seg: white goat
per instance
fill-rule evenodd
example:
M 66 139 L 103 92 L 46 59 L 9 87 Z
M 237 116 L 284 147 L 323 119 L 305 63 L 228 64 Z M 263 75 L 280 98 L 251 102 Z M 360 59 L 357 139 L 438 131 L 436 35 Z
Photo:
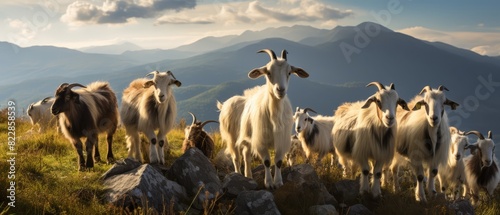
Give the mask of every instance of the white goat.
M 287 53 L 284 49 L 279 60 L 273 51 L 268 49 L 258 51 L 267 53 L 271 59 L 267 65 L 260 68 L 256 68 L 249 72 L 248 76 L 253 79 L 263 76 L 266 76 L 266 84 L 258 87 L 255 87 L 251 94 L 246 96 L 245 101 L 245 105 L 241 117 L 240 128 L 238 138 L 236 142 L 236 147 L 242 147 L 242 152 L 245 165 L 245 176 L 252 179 L 251 164 L 251 153 L 259 156 L 265 167 L 265 179 L 264 183 L 267 188 L 276 188 L 283 185 L 281 173 L 282 160 L 285 154 L 290 148 L 290 137 L 292 132 L 293 122 L 293 113 L 291 105 L 287 95 L 288 82 L 291 74 L 294 74 L 302 78 L 306 78 L 310 75 L 302 69 L 290 65 L 287 61 Z M 272 178 L 270 168 L 271 164 L 269 150 L 273 145 L 275 152 L 275 168 L 274 183 Z
M 446 98 L 444 90 L 448 91 L 447 87 L 441 86 L 434 90 L 427 86 L 409 103 L 414 106 L 411 112 L 408 112 L 398 109 L 398 125 L 398 131 L 396 135 L 396 149 L 397 153 L 391 165 L 395 191 L 399 190 L 398 173 L 398 165 L 407 161 L 417 178 L 417 185 L 415 189 L 415 197 L 417 201 L 427 202 L 423 185 L 424 179 L 424 167 L 428 170 L 427 176 L 428 180 L 427 187 L 429 195 L 434 195 L 437 193 L 435 189 L 435 177 L 437 176 L 439 166 L 447 163 L 449 146 L 451 139 L 447 115 L 444 109 L 444 105 L 449 105 L 454 111 L 458 104 Z M 422 105 L 426 108 L 421 109 Z
M 373 167 L 372 172 L 374 176 L 371 189 L 371 194 L 376 198 L 381 197 L 380 181 L 382 174 L 382 168 L 391 163 L 394 153 L 394 136 L 396 133 L 396 109 L 399 104 L 403 109 L 409 110 L 405 101 L 401 99 L 395 89 L 394 84 L 387 87 L 378 82 L 371 82 L 367 86 L 375 86 L 379 89 L 376 93 L 363 102 L 348 103 L 344 104 L 337 109 L 335 123 L 333 131 L 335 146 L 340 157 L 353 159 L 354 163 L 361 167 L 362 173 L 360 180 L 360 194 L 370 191 L 369 179 L 370 167 L 370 161 Z M 342 165 L 347 165 L 343 162 Z
M 57 117 L 51 114 L 51 107 L 55 100 L 55 98 L 49 97 L 44 98 L 44 99 L 34 103 L 31 103 L 28 108 L 27 113 L 30 118 L 31 122 L 33 126 L 38 125 L 39 127 L 39 133 L 44 132 L 48 128 L 57 125 Z
M 233 162 L 234 168 L 236 173 L 241 173 L 241 148 L 236 147 L 236 141 L 238 137 L 241 118 L 242 113 L 245 105 L 245 96 L 233 96 L 227 100 L 223 103 L 217 102 L 217 107 L 220 112 L 219 118 L 220 126 L 219 124 L 222 143 L 226 145 L 226 150 L 231 156 Z
M 450 127 L 451 141 L 448 154 L 449 152 L 448 158 L 446 163 L 439 166 L 438 179 L 440 183 L 441 190 L 447 198 L 446 192 L 448 188 L 451 188 L 451 199 L 457 199 L 462 193 L 460 189 L 465 185 L 465 173 L 463 159 L 465 156 L 464 152 L 466 147 L 468 147 L 468 139 L 463 132 L 454 127 Z
M 326 116 L 318 115 L 313 117 L 309 116 L 308 111 L 315 113 L 317 113 L 310 108 L 300 109 L 298 106 L 294 115 L 295 126 L 295 130 L 300 141 L 307 160 L 305 161 L 309 162 L 310 158 L 312 152 L 318 153 L 318 157 L 315 165 L 319 165 L 322 159 L 326 154 L 331 153 L 331 167 L 334 163 L 334 159 L 333 155 L 335 152 L 333 145 L 332 134 L 331 132 L 333 128 L 334 124 L 333 116 Z
M 150 141 L 149 158 L 150 163 L 165 163 L 163 146 L 168 147 L 168 141 L 165 136 L 173 127 L 177 111 L 175 98 L 170 85 L 181 86 L 181 82 L 177 80 L 170 71 L 164 72 L 155 71 L 148 74 L 154 77 L 150 80 L 145 78 L 137 79 L 131 82 L 128 88 L 123 91 L 121 115 L 123 123 L 126 129 L 127 139 L 127 143 L 129 150 L 128 157 L 136 159 L 140 161 L 141 152 L 140 151 L 140 141 L 139 132 L 144 133 Z M 155 130 L 159 131 L 155 135 Z
M 488 131 L 488 138 L 485 138 L 479 131 L 471 131 L 466 133 L 466 135 L 473 134 L 479 138 L 476 143 L 469 145 L 471 151 L 478 149 L 476 153 L 470 155 L 464 158 L 465 169 L 467 185 L 466 193 L 470 193 L 472 200 L 472 204 L 476 205 L 479 200 L 480 189 L 484 189 L 490 197 L 492 197 L 495 189 L 498 185 L 500 181 L 499 162 L 494 154 L 495 144 L 493 141 L 492 132 Z

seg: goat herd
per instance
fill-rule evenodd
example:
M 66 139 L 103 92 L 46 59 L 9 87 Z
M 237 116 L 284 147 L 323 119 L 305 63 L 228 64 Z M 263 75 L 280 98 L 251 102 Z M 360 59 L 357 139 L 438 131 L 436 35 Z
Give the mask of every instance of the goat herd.
M 491 131 L 486 138 L 478 131 L 463 132 L 449 126 L 445 106 L 455 109 L 458 104 L 448 99 L 444 92 L 449 90 L 443 86 L 433 89 L 427 86 L 407 104 L 396 92 L 394 84 L 385 86 L 378 82 L 371 82 L 367 86 L 377 86 L 377 92 L 364 101 L 344 103 L 336 109 L 334 116 L 310 116 L 311 108 L 297 109 L 294 115 L 287 93 L 290 75 L 294 74 L 304 79 L 310 75 L 302 69 L 291 65 L 287 62 L 287 51 L 283 50 L 279 59 L 271 49 L 259 50 L 272 58 L 265 66 L 251 70 L 248 75 L 252 80 L 264 75 L 267 84 L 245 90 L 243 94 L 234 96 L 222 103 L 218 102 L 220 129 L 222 140 L 231 156 L 236 172 L 241 173 L 241 163 L 243 159 L 245 176 L 252 178 L 251 163 L 253 155 L 258 155 L 265 167 L 265 188 L 277 188 L 283 185 L 281 169 L 285 155 L 289 164 L 293 163 L 295 148 L 304 151 L 308 162 L 312 153 L 319 153 L 317 163 L 328 153 L 332 154 L 331 166 L 334 164 L 333 153 L 337 158 L 345 177 L 354 177 L 356 172 L 360 172 L 360 193 L 370 192 L 375 199 L 381 196 L 381 186 L 392 184 L 395 191 L 399 190 L 398 170 L 400 166 L 410 167 L 416 178 L 415 197 L 417 201 L 427 202 L 424 187 L 426 181 L 428 196 L 436 195 L 435 176 L 439 180 L 442 192 L 447 193 L 447 198 L 457 198 L 469 196 L 474 204 L 478 203 L 480 190 L 486 190 L 490 197 L 500 181 L 499 165 L 494 153 L 494 144 Z M 59 128 L 64 135 L 77 149 L 80 170 L 93 167 L 94 161 L 99 161 L 98 134 L 106 131 L 108 147 L 107 160 L 113 163 L 112 140 L 120 120 L 126 131 L 128 157 L 141 161 L 140 132 L 150 141 L 148 153 L 150 163 L 165 163 L 164 147 L 168 146 L 166 135 L 173 127 L 177 113 L 175 99 L 170 86 L 181 84 L 170 71 L 164 72 L 153 71 L 144 78 L 134 80 L 123 92 L 121 110 L 119 111 L 115 94 L 107 82 L 95 82 L 85 86 L 77 83 L 71 84 L 63 83 L 56 89 L 55 98 L 47 98 L 30 105 L 28 112 L 33 124 L 39 123 L 42 131 L 51 119 L 45 112 L 56 116 Z M 190 147 L 199 147 L 208 157 L 212 154 L 213 142 L 203 130 L 203 126 L 212 121 L 198 122 L 193 114 L 193 123 L 185 129 L 184 151 Z M 270 148 L 274 148 L 274 179 L 271 175 Z M 468 144 L 468 134 L 474 134 L 479 138 L 475 144 Z M 85 147 L 87 158 L 83 155 L 82 137 L 86 137 Z M 472 152 L 466 158 L 464 152 L 467 148 Z M 292 136 L 294 120 L 296 135 Z M 299 142 L 299 147 L 293 143 Z

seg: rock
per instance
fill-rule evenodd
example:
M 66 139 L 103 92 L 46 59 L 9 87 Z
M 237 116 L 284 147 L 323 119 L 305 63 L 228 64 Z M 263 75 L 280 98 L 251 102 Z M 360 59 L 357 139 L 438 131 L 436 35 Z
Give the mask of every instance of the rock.
M 234 197 L 238 196 L 238 194 L 244 191 L 253 190 L 257 189 L 257 184 L 253 179 L 247 178 L 242 175 L 238 173 L 232 173 L 228 174 L 224 179 L 222 187 L 226 195 L 230 197 Z
M 314 205 L 316 206 L 311 206 L 309 209 L 309 214 L 312 215 L 339 215 L 339 214 L 333 205 Z
M 226 174 L 228 174 L 232 172 L 234 172 L 234 166 L 231 159 L 230 154 L 225 152 L 227 150 L 220 150 L 217 154 L 213 160 L 214 160 L 214 163 L 215 167 L 222 176 L 222 177 Z
M 468 215 L 474 215 L 474 208 L 470 202 L 471 201 L 465 200 L 458 200 L 454 202 L 450 202 L 448 205 L 448 208 L 455 211 L 455 214 Z
M 182 156 L 175 161 L 168 172 L 168 178 L 175 181 L 185 188 L 187 193 L 190 198 L 197 198 L 197 201 L 194 201 L 193 207 L 199 209 L 203 209 L 203 202 L 214 200 L 217 196 L 222 194 L 222 188 L 220 180 L 214 167 L 207 157 L 197 148 L 191 148 L 185 152 Z
M 244 191 L 240 193 L 236 199 L 236 203 L 235 214 L 242 215 L 274 215 L 281 214 L 276 205 L 274 201 L 273 194 L 268 191 L 262 190 L 257 191 Z
M 363 205 L 361 204 L 357 204 L 350 207 L 347 212 L 347 215 L 372 215 L 373 213 L 367 208 Z
M 275 202 L 284 214 L 305 214 L 309 213 L 309 207 L 317 205 L 338 205 L 338 204 L 334 196 L 330 194 L 324 184 L 320 180 L 313 167 L 308 164 L 300 164 L 300 165 L 284 168 L 282 172 L 284 184 L 285 185 L 274 191 Z
M 343 202 L 348 203 L 356 202 L 359 195 L 359 181 L 357 180 L 342 180 L 335 183 L 335 190 L 333 194 L 339 202 Z
M 141 163 L 132 159 L 128 158 L 126 158 L 126 159 L 118 161 L 107 171 L 101 176 L 101 180 L 104 180 L 113 176 L 118 175 L 123 173 L 128 172 L 137 168 L 142 165 L 141 164 Z
M 163 209 L 169 209 L 172 203 L 174 205 L 174 209 L 178 211 L 184 210 L 179 203 L 188 201 L 186 192 L 184 188 L 175 182 L 167 180 L 164 176 L 151 166 L 149 164 L 145 164 L 140 167 L 126 173 L 110 177 L 104 181 L 104 184 L 108 190 L 106 194 L 106 200 L 116 206 L 126 208 L 131 211 L 137 207 L 141 207 L 145 208 L 149 207 L 153 209 L 158 213 L 168 213 Z

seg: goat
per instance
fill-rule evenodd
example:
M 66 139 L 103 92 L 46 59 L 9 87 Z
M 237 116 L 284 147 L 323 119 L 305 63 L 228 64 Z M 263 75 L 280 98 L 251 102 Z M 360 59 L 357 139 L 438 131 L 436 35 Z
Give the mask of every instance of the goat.
M 370 162 L 374 164 L 371 172 L 374 174 L 371 190 L 373 197 L 377 198 L 381 196 L 380 181 L 382 174 L 382 168 L 391 163 L 394 153 L 394 136 L 397 132 L 396 109 L 398 105 L 403 109 L 409 111 L 407 104 L 404 100 L 400 98 L 392 83 L 387 87 L 378 82 L 371 82 L 367 86 L 375 86 L 379 89 L 375 94 L 371 96 L 365 101 L 360 101 L 353 103 L 346 103 L 337 109 L 333 134 L 335 138 L 334 142 L 340 157 L 346 157 L 352 159 L 357 166 L 361 167 L 362 173 L 360 180 L 360 193 L 369 192 L 370 187 L 369 184 Z
M 183 154 L 190 148 L 196 147 L 201 150 L 206 157 L 210 158 L 212 157 L 212 153 L 214 149 L 214 142 L 210 136 L 202 128 L 207 124 L 211 122 L 218 122 L 213 120 L 208 120 L 204 122 L 197 121 L 196 117 L 193 113 L 189 112 L 193 118 L 193 123 L 185 128 L 185 138 L 183 142 L 182 149 Z
M 252 179 L 251 164 L 251 153 L 259 156 L 265 167 L 265 176 L 264 183 L 266 188 L 277 188 L 283 185 L 281 173 L 282 160 L 286 152 L 289 151 L 291 143 L 290 137 L 292 132 L 293 122 L 293 114 L 290 101 L 287 96 L 288 81 L 291 74 L 294 74 L 302 78 L 306 78 L 310 75 L 302 69 L 290 65 L 287 61 L 287 51 L 283 50 L 279 59 L 273 51 L 269 49 L 263 49 L 257 53 L 267 53 L 271 58 L 269 63 L 262 67 L 251 70 L 248 75 L 252 80 L 262 76 L 266 76 L 266 84 L 261 86 L 255 87 L 245 98 L 244 107 L 241 115 L 239 133 L 236 143 L 236 147 L 241 147 L 245 166 L 245 176 Z M 269 148 L 274 146 L 275 153 L 275 165 L 274 182 L 271 175 L 270 166 L 271 166 Z
M 298 106 L 294 115 L 295 126 L 295 130 L 300 141 L 304 152 L 306 156 L 306 160 L 308 163 L 312 152 L 318 153 L 318 157 L 315 165 L 319 165 L 322 159 L 326 154 L 331 153 L 331 167 L 334 163 L 334 159 L 333 155 L 335 152 L 333 145 L 332 135 L 331 131 L 332 131 L 334 125 L 334 121 L 332 116 L 323 116 L 319 115 L 312 117 L 309 116 L 308 111 L 315 113 L 317 113 L 310 108 L 300 109 Z
M 107 144 L 108 148 L 107 155 L 107 159 L 108 163 L 114 162 L 114 158 L 112 148 L 113 135 L 117 128 L 119 119 L 116 95 L 107 82 L 94 82 L 86 86 L 76 83 L 70 84 L 64 83 L 59 86 L 55 93 L 55 100 L 51 108 L 52 115 L 58 115 L 60 128 L 65 137 L 74 145 L 77 151 L 78 155 L 79 170 L 83 171 L 86 168 L 91 168 L 95 165 L 92 156 L 93 147 L 95 147 L 94 158 L 96 162 L 100 161 L 100 156 L 98 148 L 98 134 L 102 132 L 107 132 Z M 85 147 L 86 147 L 87 158 L 86 163 L 83 154 L 83 147 L 80 138 L 86 137 Z M 75 87 L 80 87 L 84 89 L 71 90 Z
M 38 125 L 39 127 L 39 133 L 46 131 L 48 128 L 58 124 L 57 121 L 57 117 L 53 116 L 50 109 L 55 100 L 55 98 L 49 97 L 44 98 L 44 99 L 34 103 L 31 103 L 28 108 L 27 113 L 33 126 Z
M 465 180 L 465 169 L 463 161 L 463 157 L 465 157 L 464 150 L 468 147 L 468 139 L 464 132 L 460 131 L 454 127 L 450 127 L 451 140 L 448 154 L 448 158 L 446 163 L 439 166 L 438 179 L 440 183 L 442 193 L 445 193 L 445 197 L 447 197 L 446 192 L 447 188 L 452 188 L 451 199 L 457 199 L 461 194 L 460 189 L 464 186 Z
M 423 185 L 424 179 L 424 167 L 428 170 L 427 176 L 428 180 L 427 187 L 429 195 L 434 195 L 437 193 L 435 189 L 435 178 L 438 173 L 438 167 L 445 164 L 448 157 L 448 151 L 451 138 L 447 114 L 444 108 L 445 105 L 450 106 L 452 110 L 456 109 L 457 103 L 448 99 L 444 92 L 447 88 L 439 85 L 438 89 L 433 89 L 426 85 L 422 90 L 410 103 L 413 107 L 412 111 L 398 114 L 398 131 L 396 135 L 396 149 L 397 153 L 390 167 L 393 177 L 395 191 L 399 190 L 398 175 L 398 165 L 407 161 L 417 178 L 417 185 L 415 189 L 415 197 L 417 201 L 427 202 Z M 397 112 L 403 112 L 399 108 Z M 426 108 L 421 109 L 422 105 Z
M 298 156 L 305 158 L 305 153 L 303 149 L 302 148 L 302 144 L 296 134 L 295 134 L 291 136 L 291 145 L 290 149 L 288 153 L 286 153 L 285 158 L 286 159 L 289 166 L 293 166 L 294 162 L 296 161 Z
M 496 188 L 500 181 L 499 162 L 494 154 L 495 144 L 493 141 L 493 136 L 491 131 L 488 132 L 488 138 L 485 138 L 479 131 L 470 131 L 465 134 L 467 135 L 474 134 L 479 138 L 476 143 L 469 145 L 468 149 L 477 150 L 476 153 L 470 155 L 463 159 L 465 165 L 466 181 L 467 183 L 466 190 L 471 196 L 473 206 L 478 203 L 480 190 L 484 189 L 490 197 L 492 197 Z
M 144 133 L 150 141 L 150 145 L 148 153 L 150 163 L 156 163 L 165 164 L 165 159 L 163 146 L 168 147 L 167 133 L 173 128 L 177 111 L 175 98 L 170 85 L 181 86 L 181 82 L 176 79 L 171 71 L 163 72 L 154 71 L 145 76 L 153 75 L 153 79 L 140 78 L 131 82 L 128 88 L 123 91 L 121 115 L 126 130 L 128 150 L 128 157 L 133 158 L 140 161 L 140 141 L 139 132 Z M 155 135 L 155 130 L 159 131 Z
M 236 173 L 241 173 L 241 153 L 242 149 L 240 147 L 236 147 L 236 141 L 238 137 L 241 117 L 246 100 L 244 96 L 233 96 L 227 100 L 223 103 L 217 102 L 217 107 L 220 111 L 219 120 L 219 128 L 222 142 L 226 145 L 226 150 L 231 156 L 234 167 Z

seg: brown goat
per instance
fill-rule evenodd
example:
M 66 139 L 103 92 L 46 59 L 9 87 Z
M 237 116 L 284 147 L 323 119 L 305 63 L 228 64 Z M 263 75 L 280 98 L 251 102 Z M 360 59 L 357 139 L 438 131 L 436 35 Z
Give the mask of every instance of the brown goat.
M 218 122 L 213 120 L 209 120 L 204 122 L 197 121 L 196 117 L 193 113 L 189 112 L 193 118 L 193 123 L 185 128 L 185 137 L 182 148 L 182 152 L 185 153 L 189 149 L 195 147 L 201 150 L 206 157 L 210 158 L 212 157 L 212 153 L 214 149 L 214 143 L 212 139 L 203 129 L 205 125 L 211 122 Z

